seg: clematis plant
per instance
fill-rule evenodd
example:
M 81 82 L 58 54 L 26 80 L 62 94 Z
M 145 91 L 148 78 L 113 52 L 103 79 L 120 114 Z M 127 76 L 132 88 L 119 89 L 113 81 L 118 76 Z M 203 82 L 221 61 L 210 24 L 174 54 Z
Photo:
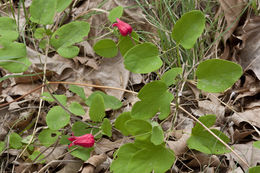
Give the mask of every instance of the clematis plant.
M 124 22 L 117 18 L 116 21 L 117 19 L 117 23 L 115 23 L 111 26 L 116 27 L 117 27 L 120 32 L 122 36 L 127 36 L 129 33 L 129 36 L 132 32 L 132 28 L 129 24 Z
M 80 136 L 77 137 L 72 134 L 72 137 L 69 137 L 68 140 L 72 142 L 68 147 L 70 148 L 71 146 L 76 145 L 84 147 L 89 148 L 93 146 L 95 142 L 94 137 L 92 134 L 87 134 Z

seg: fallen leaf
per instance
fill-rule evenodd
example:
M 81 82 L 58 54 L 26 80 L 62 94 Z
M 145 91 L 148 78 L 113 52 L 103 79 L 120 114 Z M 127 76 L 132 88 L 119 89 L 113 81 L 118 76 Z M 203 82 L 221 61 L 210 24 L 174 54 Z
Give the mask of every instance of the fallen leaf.
M 224 36 L 224 43 L 230 37 L 236 28 L 239 22 L 239 19 L 242 12 L 245 6 L 245 4 L 243 0 L 219 0 L 220 5 L 224 12 L 225 18 L 227 23 L 226 30 L 228 30 L 228 31 Z
M 242 122 L 246 122 L 250 124 L 258 127 L 259 129 L 260 127 L 260 108 L 256 108 L 254 109 L 250 109 L 243 112 L 235 113 L 231 116 L 231 120 L 238 126 L 240 126 L 241 121 Z
M 259 31 L 260 27 L 260 16 L 257 16 L 246 21 L 245 25 L 239 29 L 238 28 L 238 32 L 240 35 L 239 37 L 243 42 L 239 49 L 238 54 L 239 60 L 242 67 L 246 70 L 250 69 L 254 72 L 258 79 L 259 81 L 260 79 L 260 67 L 259 69 L 260 63 L 260 35 Z
M 237 144 L 233 145 L 235 152 L 243 159 L 252 167 L 258 165 L 260 161 L 260 149 L 253 147 L 253 142 L 248 142 L 250 143 L 242 144 Z M 240 164 L 240 166 L 244 169 L 242 170 L 246 170 L 249 168 L 246 165 L 231 152 L 231 153 L 226 154 L 226 156 L 230 157 L 236 161 L 236 162 Z
M 167 143 L 170 149 L 173 150 L 176 156 L 179 156 L 185 153 L 189 150 L 187 146 L 187 141 L 190 136 L 191 135 L 185 134 L 183 134 L 181 138 L 179 140 L 175 141 L 167 141 Z
M 81 173 L 93 173 L 95 172 L 95 168 L 96 168 L 105 161 L 106 161 L 107 157 L 107 155 L 105 154 L 101 154 L 99 155 L 95 155 L 89 158 L 83 165 L 79 171 Z

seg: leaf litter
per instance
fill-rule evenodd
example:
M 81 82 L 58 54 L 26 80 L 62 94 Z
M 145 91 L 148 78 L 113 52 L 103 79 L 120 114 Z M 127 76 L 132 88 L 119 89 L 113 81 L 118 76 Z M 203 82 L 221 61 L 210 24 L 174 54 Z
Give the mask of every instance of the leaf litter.
M 255 166 L 260 163 L 259 150 L 251 146 L 253 139 L 259 139 L 259 135 L 255 132 L 260 128 L 259 109 L 259 77 L 260 73 L 259 50 L 260 37 L 259 32 L 259 17 L 251 17 L 250 13 L 243 25 L 240 24 L 240 18 L 245 5 L 242 0 L 229 0 L 225 1 L 219 0 L 220 5 L 224 13 L 228 31 L 224 36 L 224 52 L 229 49 L 228 57 L 234 57 L 241 65 L 250 77 L 244 76 L 244 80 L 240 79 L 240 85 L 237 85 L 222 95 L 218 95 L 214 97 L 216 99 L 209 98 L 207 93 L 202 93 L 203 100 L 198 90 L 192 97 L 196 95 L 192 102 L 195 106 L 191 107 L 190 111 L 198 117 L 207 114 L 215 114 L 222 120 L 214 128 L 223 128 L 223 132 L 229 136 L 233 136 L 234 140 L 231 143 L 239 154 L 249 162 L 250 166 Z M 134 75 L 125 69 L 121 56 L 111 59 L 101 59 L 94 54 L 92 47 L 97 40 L 93 39 L 79 43 L 81 50 L 80 55 L 72 60 L 65 59 L 57 55 L 46 57 L 36 50 L 33 50 L 31 45 L 27 47 L 28 56 L 34 65 L 28 70 L 29 74 L 43 71 L 43 63 L 47 58 L 47 77 L 51 80 L 60 80 L 111 86 L 125 89 L 130 86 L 128 83 L 131 76 L 133 86 L 140 84 L 145 80 L 139 75 Z M 231 153 L 225 155 L 226 158 L 215 155 L 208 155 L 188 150 L 187 145 L 187 141 L 191 134 L 191 130 L 194 122 L 179 112 L 176 125 L 180 133 L 173 132 L 168 134 L 167 144 L 170 149 L 174 151 L 179 160 L 174 167 L 180 171 L 185 171 L 189 169 L 197 171 L 203 169 L 203 165 L 208 167 L 204 171 L 213 172 L 230 171 L 230 169 L 240 166 L 246 171 L 246 166 Z M 114 134 L 111 139 L 102 138 L 96 145 L 91 157 L 84 163 L 68 155 L 62 157 L 59 163 L 65 162 L 69 160 L 59 172 L 77 172 L 78 170 L 82 172 L 105 172 L 108 168 L 111 162 L 112 154 L 123 144 L 130 141 L 126 139 L 120 139 L 120 135 Z M 18 96 L 24 95 L 30 90 L 40 85 L 41 75 L 26 81 L 22 80 L 27 78 L 17 78 L 17 80 L 8 79 L 11 85 L 2 88 L 1 94 L 7 99 L 8 96 L 11 100 Z M 126 19 L 135 23 L 140 29 L 147 30 L 153 30 L 154 28 L 147 24 L 147 19 L 140 8 L 126 8 L 124 16 Z M 95 38 L 107 32 L 100 26 L 105 26 L 105 14 L 100 14 L 89 17 L 88 21 L 92 26 L 89 36 L 91 38 Z M 80 17 L 92 10 L 95 11 L 101 1 L 86 1 L 72 10 L 72 16 Z M 25 107 L 38 106 L 38 101 L 34 102 L 32 100 L 39 97 L 39 92 L 35 92 L 31 95 L 25 98 L 26 102 L 20 102 L 16 105 L 9 106 L 8 110 L 18 110 Z M 118 5 L 125 7 L 136 5 L 133 1 L 124 1 L 110 0 L 99 10 L 108 11 Z M 51 156 L 46 158 L 48 163 L 57 159 L 65 153 L 62 149 L 55 148 L 51 154 Z M 4 138 L 11 124 L 3 118 L 1 120 L 0 137 Z M 104 90 L 108 94 L 114 96 L 121 100 L 127 95 L 123 91 L 111 90 Z M 53 93 L 67 93 L 68 86 L 60 85 L 52 85 L 52 89 Z M 15 130 L 19 131 L 27 127 L 30 121 L 34 118 L 35 114 L 31 113 L 31 117 L 27 118 L 27 122 L 14 126 Z M 4 111 L 3 115 L 14 120 L 22 114 L 8 112 Z M 124 108 L 128 106 L 132 107 L 133 103 L 137 101 L 137 97 L 129 98 L 125 102 Z M 23 164 L 24 160 L 19 160 L 19 164 L 15 169 L 19 172 L 24 169 Z M 87 97 L 97 88 L 84 88 Z M 9 153 L 12 159 L 19 154 L 17 150 L 11 151 L 10 149 Z M 50 170 L 59 167 L 59 164 L 54 163 L 45 168 Z M 241 40 L 240 44 L 234 45 L 233 38 Z M 24 28 L 25 22 L 21 20 L 20 29 Z M 167 130 L 171 126 L 171 122 L 166 120 L 165 124 L 169 123 Z M 31 166 L 30 171 L 40 169 L 40 166 L 36 169 Z M 234 171 L 241 172 L 241 168 L 237 167 Z M 75 170 L 68 170 L 69 167 L 75 167 Z M 235 100 L 231 95 L 233 91 L 235 94 Z M 227 102 L 228 95 L 229 97 L 232 102 Z M 31 112 L 27 110 L 23 114 L 28 114 Z M 3 69 L 1 74 L 7 74 Z M 234 138 L 238 133 L 240 137 Z M 47 151 L 52 150 L 51 146 Z M 113 120 L 114 116 L 109 117 Z

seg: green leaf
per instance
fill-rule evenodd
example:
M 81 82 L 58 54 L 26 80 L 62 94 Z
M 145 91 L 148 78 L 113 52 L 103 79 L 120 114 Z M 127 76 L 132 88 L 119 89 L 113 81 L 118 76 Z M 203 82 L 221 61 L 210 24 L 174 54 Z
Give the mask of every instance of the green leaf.
M 116 19 L 121 17 L 123 13 L 123 7 L 122 6 L 118 6 L 114 8 L 109 12 L 108 18 L 111 23 L 117 22 L 116 21 Z
M 173 95 L 169 92 L 167 90 L 167 86 L 164 82 L 160 81 L 155 81 L 145 85 L 140 91 L 138 94 L 138 98 L 141 100 L 134 104 L 133 108 L 131 113 L 134 118 L 143 119 L 148 119 L 152 117 L 158 112 L 160 112 L 159 119 L 164 119 L 169 115 L 170 111 L 170 104 L 173 99 Z
M 63 11 L 71 4 L 72 0 L 57 0 L 57 9 L 56 7 L 57 12 L 62 12 Z
M 55 106 L 51 108 L 48 113 L 46 117 L 46 122 L 48 126 L 51 130 L 58 130 L 66 126 L 70 121 L 70 116 L 64 109 L 59 106 Z
M 125 126 L 125 122 L 131 119 L 131 112 L 123 112 L 123 113 L 119 115 L 116 119 L 115 124 L 115 128 L 117 128 L 124 136 L 128 136 L 129 134 L 129 133 L 126 127 Z
M 182 68 L 173 68 L 164 73 L 161 79 L 161 81 L 165 82 L 167 86 L 169 86 L 175 84 L 176 84 L 176 80 L 174 79 L 178 76 L 176 75 L 181 75 L 182 73 Z
M 68 145 L 72 142 L 67 139 L 71 136 L 67 135 L 61 135 L 60 142 L 61 145 Z
M 20 149 L 22 146 L 22 142 L 21 144 L 22 138 L 16 133 L 14 132 L 10 134 L 9 144 L 11 148 Z
M 59 50 L 58 53 L 62 53 L 64 56 L 64 53 L 66 53 L 71 56 L 67 56 L 67 57 L 71 57 L 73 53 L 77 52 L 76 51 L 76 48 L 71 46 L 74 44 L 83 41 L 83 38 L 87 36 L 89 32 L 90 28 L 90 25 L 86 22 L 80 21 L 76 21 L 64 25 L 57 30 L 56 31 L 52 36 L 50 42 L 53 47 L 57 50 Z M 66 51 L 66 49 L 69 49 L 69 51 Z M 60 47 L 60 51 L 59 49 Z
M 41 144 L 47 147 L 48 147 L 55 143 L 58 139 L 58 138 L 61 134 L 62 133 L 56 130 L 46 129 L 45 129 L 41 131 L 38 137 L 39 140 Z
M 135 139 L 142 140 L 146 140 L 151 134 L 152 126 L 148 121 L 139 119 L 131 119 L 127 121 L 126 120 L 125 127 L 131 135 L 135 136 L 137 138 Z
M 78 47 L 76 46 L 68 46 L 66 47 L 61 47 L 57 49 L 57 51 L 59 54 L 60 55 L 65 58 L 73 58 L 78 55 L 79 51 L 80 51 Z
M 207 154 L 223 154 L 229 152 L 230 152 L 225 146 L 207 131 L 199 124 L 197 122 L 195 126 L 192 130 L 192 133 L 190 137 L 187 142 L 188 146 L 190 149 L 194 149 Z M 208 127 L 209 127 L 213 126 L 216 120 L 216 116 L 214 115 L 206 115 L 199 118 L 199 119 L 202 123 Z M 227 143 L 230 141 L 228 137 L 224 134 L 218 130 L 214 129 L 212 129 L 210 130 L 225 142 Z
M 47 44 L 48 44 L 48 41 L 44 39 L 42 40 L 40 40 L 39 44 L 39 48 L 44 49 L 45 49 Z
M 125 59 L 124 64 L 127 70 L 128 69 L 130 71 L 134 73 L 147 73 L 152 72 L 159 69 L 162 65 L 162 62 L 159 56 L 157 55 L 159 54 L 158 49 L 154 44 L 150 43 L 144 43 L 137 45 L 132 48 L 125 54 L 124 59 Z
M 138 44 L 139 37 L 137 33 L 133 31 L 131 34 L 131 37 L 127 35 L 128 36 L 124 36 L 120 35 L 119 40 L 118 46 L 121 54 L 123 57 L 128 51 L 129 50 L 133 47 Z M 132 36 L 132 40 L 131 38 Z
M 203 62 L 199 64 L 197 69 L 196 71 L 196 75 L 198 80 L 197 87 L 202 90 L 208 92 L 215 92 L 213 93 L 219 92 L 223 92 L 227 89 L 231 87 L 241 76 L 243 72 L 242 67 L 239 65 L 230 61 L 218 59 L 211 59 Z
M 92 126 L 97 126 L 97 124 L 93 123 L 88 123 L 88 124 L 78 121 L 74 123 L 72 127 L 72 131 L 75 136 L 80 136 L 84 135 L 88 133 L 90 133 L 94 135 L 98 133 L 101 130 L 98 128 L 96 128 Z M 95 138 L 97 138 L 96 136 Z
M 120 147 L 117 154 L 117 158 L 113 161 L 110 168 L 113 173 L 122 173 L 120 172 L 129 173 L 149 173 L 153 171 L 157 173 L 163 173 L 170 169 L 175 159 L 175 156 L 172 150 L 166 148 L 162 145 L 156 146 L 151 143 L 142 145 L 142 143 L 137 145 L 137 143 L 129 143 Z
M 66 106 L 67 102 L 67 97 L 64 95 L 57 95 L 53 94 L 53 95 L 62 105 Z M 56 101 L 52 98 L 50 93 L 46 92 L 43 93 L 41 98 L 44 100 L 51 102 L 55 102 Z
M 13 60 L 11 60 L 11 62 L 3 60 L 0 60 L 0 66 L 1 66 L 8 71 L 12 73 L 20 73 L 26 71 L 32 63 L 31 63 L 27 57 L 22 57 L 24 58 L 20 58 Z
M 0 40 L 0 66 L 13 73 L 17 73 L 21 72 L 26 71 L 31 64 L 31 63 L 27 57 L 26 47 L 24 44 L 16 42 L 11 42 L 7 40 L 1 39 Z M 13 61 L 8 61 L 11 60 Z
M 99 40 L 94 46 L 93 48 L 96 54 L 98 54 L 98 55 L 106 58 L 110 58 L 115 57 L 118 53 L 118 49 L 116 44 L 113 40 L 109 39 L 102 39 L 104 40 Z
M 249 168 L 249 173 L 259 173 L 260 171 L 260 166 L 257 166 Z
M 142 173 L 149 173 L 153 171 L 157 173 L 164 173 L 169 169 L 170 169 L 173 164 L 175 160 L 175 157 L 174 152 L 160 145 L 159 146 L 155 146 L 145 149 L 143 149 L 135 153 L 129 162 L 128 167 L 129 172 Z
M 155 145 L 159 145 L 163 143 L 164 141 L 164 133 L 161 127 L 157 122 L 155 126 L 154 125 L 152 129 L 151 142 Z
M 176 23 L 174 26 L 172 33 L 172 37 L 176 42 L 177 44 L 181 44 L 185 49 L 189 49 L 193 47 L 196 41 L 200 36 L 202 34 L 205 27 L 205 24 L 206 20 L 204 15 L 201 11 L 195 10 L 184 14 Z
M 34 33 L 34 37 L 37 39 L 41 39 L 45 36 L 46 32 L 44 28 L 37 28 Z
M 79 116 L 84 115 L 85 115 L 85 111 L 81 105 L 77 102 L 72 102 L 69 107 L 69 110 L 74 114 Z
M 83 88 L 76 85 L 69 85 L 69 90 L 78 95 L 81 99 L 85 101 L 86 99 L 85 93 Z
M 131 172 L 127 169 L 130 160 L 137 151 L 139 151 L 139 148 L 137 147 L 132 143 L 128 143 L 123 145 L 119 148 L 119 149 L 117 153 L 117 159 L 113 160 L 112 164 L 111 164 L 110 168 L 113 173 L 129 173 Z
M 18 35 L 16 22 L 14 19 L 7 17 L 0 17 L 0 39 L 4 39 L 9 41 L 13 41 L 17 39 L 19 35 Z
M 119 109 L 122 105 L 122 104 L 116 97 L 108 95 L 103 92 L 99 91 L 96 91 L 92 93 L 88 98 L 85 103 L 89 106 L 92 104 L 93 100 L 93 98 L 97 95 L 101 95 L 103 97 L 105 108 L 106 109 L 110 108 L 114 110 Z
M 103 121 L 101 128 L 102 129 L 102 133 L 107 136 L 110 137 L 112 136 L 112 126 L 109 119 L 105 118 Z
M 0 142 L 0 155 L 3 150 L 4 152 L 5 146 L 5 142 L 1 141 Z
M 93 147 L 91 148 L 86 148 L 79 146 L 77 149 L 71 152 L 71 155 L 84 161 L 86 161 L 90 158 L 90 154 L 93 149 Z
M 93 97 L 93 99 L 91 103 L 89 112 L 90 118 L 92 121 L 97 122 L 101 122 L 102 120 L 105 116 L 105 111 L 104 100 L 102 96 L 103 95 L 97 94 Z
M 39 161 L 41 162 L 38 163 L 45 163 L 45 160 L 43 160 L 42 159 L 46 158 L 45 157 L 40 151 L 36 150 L 30 155 L 29 154 L 29 159 L 31 159 L 33 161 L 35 158 L 37 162 L 38 161 Z M 40 160 L 42 160 L 42 161 L 40 161 Z
M 21 142 L 25 144 L 30 144 L 31 142 L 30 141 L 32 137 L 32 135 L 29 135 L 27 136 L 21 139 L 23 140 Z M 34 139 L 31 141 L 34 142 Z
M 44 25 L 51 24 L 54 22 L 54 18 L 56 10 L 56 6 L 57 2 L 56 0 L 33 0 L 31 5 L 30 8 L 30 13 L 31 15 L 30 20 L 35 23 Z
M 260 141 L 255 141 L 253 144 L 254 147 L 260 149 Z

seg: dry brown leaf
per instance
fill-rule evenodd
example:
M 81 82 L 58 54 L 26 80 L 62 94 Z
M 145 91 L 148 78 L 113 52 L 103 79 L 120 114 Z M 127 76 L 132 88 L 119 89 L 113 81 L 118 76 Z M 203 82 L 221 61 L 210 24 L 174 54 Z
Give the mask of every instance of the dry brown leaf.
M 173 150 L 176 156 L 179 156 L 187 152 L 188 151 L 187 142 L 187 141 L 190 136 L 191 135 L 185 134 L 183 134 L 181 138 L 179 140 L 175 141 L 167 141 L 167 143 L 170 149 Z
M 198 152 L 197 154 L 196 152 L 194 156 L 192 156 L 193 158 L 188 164 L 187 162 L 187 166 L 192 167 L 203 167 L 204 165 L 216 167 L 224 167 L 224 166 L 220 161 L 218 157 L 214 155 L 209 155 L 202 153 Z
M 235 113 L 231 116 L 231 120 L 238 126 L 240 126 L 241 121 L 242 122 L 246 122 L 250 124 L 258 127 L 259 129 L 260 127 L 260 108 L 256 108 L 254 109 L 246 110 L 246 111 L 238 113 Z
M 129 78 L 129 71 L 125 69 L 123 62 L 123 58 L 120 56 L 116 56 L 118 57 L 107 59 L 109 58 L 102 59 L 99 68 L 100 66 L 99 70 L 94 71 L 88 74 L 87 75 L 87 79 L 94 81 L 95 80 L 96 82 L 96 80 L 100 81 L 101 85 L 114 87 L 121 88 L 125 89 L 127 85 Z M 111 90 L 107 89 L 106 92 L 108 94 L 116 97 L 120 100 L 122 99 L 124 92 L 119 90 Z
M 260 25 L 260 16 L 247 20 L 244 26 L 238 29 L 239 39 L 240 37 L 243 42 L 243 43 L 238 53 L 240 63 L 243 68 L 247 70 L 250 69 L 254 72 L 258 79 L 260 80 L 260 67 L 259 69 L 260 63 L 260 31 L 259 33 Z
M 66 146 L 62 145 L 64 146 L 60 146 L 53 148 L 55 147 L 49 147 L 48 149 L 44 146 L 40 147 L 39 151 L 41 152 L 46 151 L 42 154 L 46 156 L 48 155 L 49 156 L 44 159 L 45 161 L 46 159 L 46 163 L 48 163 L 52 161 L 53 160 L 57 160 L 57 158 L 58 158 L 63 154 L 67 151 L 66 150 L 67 146 Z
M 227 24 L 226 29 L 228 29 L 228 31 L 226 35 L 224 37 L 224 43 L 230 37 L 236 28 L 238 24 L 239 20 L 239 18 L 245 6 L 245 2 L 244 4 L 243 0 L 219 0 L 222 9 L 223 9 L 226 21 L 227 21 Z
M 219 104 L 216 104 L 211 101 L 207 100 L 203 100 L 205 101 L 198 101 L 198 103 L 199 109 L 192 109 L 192 111 L 195 115 L 200 116 L 210 114 L 214 114 L 219 118 L 223 119 L 224 117 L 225 111 L 225 107 Z
M 105 161 L 106 161 L 107 157 L 107 155 L 103 153 L 104 154 L 96 155 L 95 155 L 91 157 L 84 163 L 82 167 L 79 171 L 81 173 L 93 173 L 95 172 L 95 168 L 96 168 Z
M 248 164 L 252 167 L 257 165 L 260 161 L 260 149 L 253 147 L 252 142 L 248 142 L 250 143 L 242 144 L 237 144 L 233 145 L 235 152 L 239 154 L 240 157 L 247 161 Z M 226 156 L 230 157 L 240 164 L 243 169 L 246 170 L 249 168 L 239 159 L 231 152 L 231 153 L 226 154 Z M 231 164 L 230 166 L 232 166 Z
M 83 163 L 83 161 L 79 159 L 74 158 L 72 155 L 68 154 L 67 153 L 61 162 L 65 160 L 68 160 L 68 162 L 63 162 L 65 165 L 62 169 L 57 172 L 58 173 L 77 173 L 78 171 L 81 167 Z
M 256 131 L 251 129 L 247 129 L 244 131 L 239 131 L 237 128 L 234 132 L 233 137 L 233 141 L 231 142 L 236 143 L 240 141 L 246 137 L 250 135 Z
M 128 139 L 121 139 L 114 142 L 111 141 L 105 138 L 102 138 L 102 139 L 98 141 L 95 145 L 95 153 L 99 154 L 106 153 L 110 151 L 112 151 L 119 148 L 122 145 L 126 143 L 132 142 Z

